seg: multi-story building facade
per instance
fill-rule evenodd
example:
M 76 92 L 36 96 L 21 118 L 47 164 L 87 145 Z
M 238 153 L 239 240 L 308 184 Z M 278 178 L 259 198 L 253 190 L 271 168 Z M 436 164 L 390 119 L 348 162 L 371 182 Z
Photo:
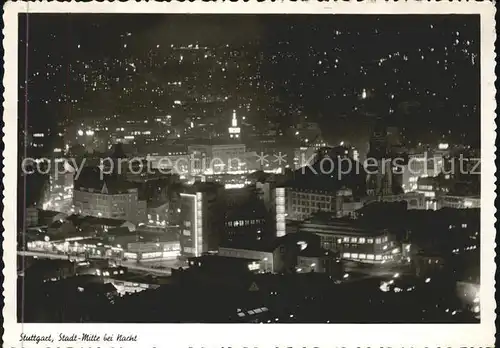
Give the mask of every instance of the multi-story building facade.
M 424 177 L 433 177 L 442 172 L 444 164 L 444 160 L 441 154 L 423 153 L 416 154 L 409 154 L 408 163 L 403 169 L 402 180 L 402 187 L 405 192 L 416 191 L 418 188 L 418 179 Z
M 217 250 L 223 229 L 223 214 L 222 203 L 220 199 L 222 193 L 223 187 L 216 184 L 208 183 L 196 183 L 191 187 L 187 188 L 184 192 L 180 194 L 181 198 L 180 219 L 180 238 L 182 254 L 186 256 L 200 256 L 203 252 L 207 252 Z
M 224 215 L 224 230 L 222 242 L 247 241 L 260 241 L 269 240 L 274 237 L 271 215 L 263 202 L 254 188 L 245 188 L 229 190 L 226 189 L 224 193 L 225 204 Z
M 480 197 L 476 196 L 459 196 L 445 195 L 438 198 L 437 203 L 439 208 L 452 208 L 457 209 L 476 208 L 480 208 Z
M 245 144 L 210 144 L 190 145 L 188 148 L 189 166 L 190 175 L 237 172 L 246 170 L 246 148 Z
M 146 201 L 140 201 L 137 188 L 133 188 L 113 175 L 103 176 L 103 180 L 89 175 L 75 182 L 73 197 L 73 208 L 75 213 L 84 215 L 114 219 L 126 220 L 136 224 L 145 220 L 146 205 Z
M 226 257 L 247 259 L 253 261 L 256 269 L 264 272 L 285 273 L 304 273 L 313 272 L 334 274 L 338 274 L 341 268 L 340 259 L 337 252 L 326 250 L 320 247 L 320 238 L 314 234 L 308 233 L 291 233 L 270 242 L 236 243 L 221 247 L 219 249 L 218 255 Z
M 298 227 L 299 232 L 313 233 L 319 236 L 321 240 L 321 247 L 327 250 L 338 251 L 342 259 L 368 263 L 379 263 L 399 260 L 401 253 L 401 247 L 391 234 L 386 231 L 374 230 L 365 228 L 358 225 L 355 220 L 342 220 L 328 217 L 327 214 L 318 214 L 318 215 L 300 224 Z
M 274 189 L 275 203 L 275 212 L 282 211 L 287 220 L 292 220 L 301 221 L 308 218 L 313 214 L 319 212 L 328 212 L 337 214 L 338 211 L 340 216 L 342 216 L 342 207 L 344 202 L 350 202 L 352 198 L 352 191 L 348 189 L 344 189 L 333 191 L 326 191 L 289 187 L 279 187 Z
M 181 234 L 180 239 L 181 251 L 183 255 L 194 256 L 200 256 L 205 248 L 203 246 L 204 240 L 203 236 L 205 231 L 204 227 L 204 216 L 203 195 L 200 191 L 193 193 L 181 193 Z
M 181 249 L 179 241 L 162 241 L 158 242 L 137 242 L 128 244 L 124 253 L 124 257 L 130 260 L 145 261 L 152 261 L 170 259 L 174 259 L 180 255 L 180 251 Z

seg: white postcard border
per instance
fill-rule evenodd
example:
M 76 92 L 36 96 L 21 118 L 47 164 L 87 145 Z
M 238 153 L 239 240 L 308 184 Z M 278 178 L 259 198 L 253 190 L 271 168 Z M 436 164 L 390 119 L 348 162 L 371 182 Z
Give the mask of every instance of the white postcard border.
M 3 216 L 4 238 L 3 244 L 4 280 L 4 329 L 3 342 L 6 347 L 27 347 L 31 345 L 19 342 L 20 332 L 47 334 L 90 332 L 98 334 L 109 333 L 136 333 L 140 340 L 135 343 L 110 344 L 109 347 L 293 347 L 408 346 L 493 346 L 495 330 L 495 256 L 495 171 L 495 152 L 496 126 L 494 121 L 496 105 L 495 96 L 495 62 L 494 43 L 496 38 L 495 27 L 495 8 L 493 2 L 387 2 L 383 1 L 357 2 L 296 2 L 288 1 L 258 3 L 254 1 L 233 3 L 205 2 L 139 2 L 66 3 L 60 2 L 10 2 L 4 5 L 4 109 L 4 180 Z M 17 130 L 18 68 L 18 14 L 26 11 L 52 13 L 86 13 L 90 12 L 121 13 L 307 13 L 342 14 L 481 14 L 481 129 L 482 135 L 481 156 L 482 162 L 481 213 L 481 324 L 471 324 L 276 324 L 272 325 L 234 324 L 19 324 L 16 318 L 16 269 L 17 157 L 18 134 Z M 93 344 L 86 343 L 84 347 L 108 347 L 105 343 Z M 60 347 L 64 346 L 56 343 L 52 345 L 32 345 L 37 347 Z

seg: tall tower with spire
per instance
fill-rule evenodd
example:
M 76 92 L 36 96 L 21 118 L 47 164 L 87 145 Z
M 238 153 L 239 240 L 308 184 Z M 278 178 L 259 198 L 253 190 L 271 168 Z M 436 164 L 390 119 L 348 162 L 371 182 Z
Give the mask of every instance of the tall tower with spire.
M 236 114 L 236 110 L 233 110 L 232 116 L 231 123 L 230 127 L 228 129 L 229 135 L 231 139 L 239 139 L 241 134 L 241 129 L 238 125 L 237 115 Z

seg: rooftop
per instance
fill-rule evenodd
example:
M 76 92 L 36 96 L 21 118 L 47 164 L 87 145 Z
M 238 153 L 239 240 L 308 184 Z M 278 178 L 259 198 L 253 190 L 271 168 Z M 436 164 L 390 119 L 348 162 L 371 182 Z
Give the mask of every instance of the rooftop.
M 347 164 L 355 166 L 361 164 L 357 163 L 356 165 L 343 161 L 339 163 L 334 159 L 331 163 L 322 163 L 322 157 L 318 155 L 315 162 L 294 171 L 290 180 L 285 185 L 286 187 L 301 188 L 299 189 L 317 190 L 331 192 L 335 192 L 345 187 L 353 190 L 353 195 L 364 194 L 365 180 L 365 173 L 356 171 L 349 167 L 345 167 Z M 332 165 L 334 170 L 330 170 Z
M 89 216 L 84 216 L 81 218 L 81 222 L 84 222 L 93 225 L 112 226 L 119 227 L 123 225 L 126 221 L 127 220 L 122 220 L 105 218 Z
M 299 256 L 308 257 L 313 257 L 332 256 L 338 256 L 334 252 L 321 248 L 322 247 L 307 246 L 304 250 L 300 251 Z
M 128 228 L 129 227 L 116 227 L 108 230 L 107 235 L 110 236 L 122 236 L 135 235 L 135 233 L 130 231 Z
M 246 250 L 250 250 L 264 252 L 272 252 L 274 251 L 276 247 L 275 243 L 268 243 L 261 241 L 260 241 L 254 240 L 256 241 L 232 242 L 224 243 L 219 247 L 221 248 L 236 249 Z
M 220 263 L 226 262 L 230 264 L 238 263 L 247 264 L 250 262 L 255 262 L 259 261 L 258 259 L 254 259 L 254 260 L 246 258 L 228 257 L 224 256 L 220 256 L 216 254 L 212 255 L 213 254 L 204 254 L 201 256 L 188 258 L 189 262 L 193 261 L 194 262 L 201 262 L 203 265 L 203 262 L 222 262 Z
M 357 220 L 342 218 L 330 218 L 323 216 L 314 216 L 299 225 L 299 230 L 303 232 L 324 233 L 335 233 L 351 235 L 372 235 L 385 233 L 385 231 L 366 227 Z
M 123 179 L 120 175 L 109 174 L 103 174 L 100 168 L 96 167 L 84 167 L 81 172 L 77 180 L 75 180 L 74 186 L 75 190 L 83 190 L 91 192 L 106 194 L 115 194 L 127 192 L 130 189 L 135 188 L 132 184 Z

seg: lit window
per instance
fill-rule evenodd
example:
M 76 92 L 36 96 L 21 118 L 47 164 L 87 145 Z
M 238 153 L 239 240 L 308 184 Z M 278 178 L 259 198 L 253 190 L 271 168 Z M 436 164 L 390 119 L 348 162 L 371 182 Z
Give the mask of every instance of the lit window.
M 372 260 L 376 259 L 374 258 L 376 257 L 372 254 L 368 254 L 367 257 L 367 259 Z
M 372 244 L 373 244 L 374 241 L 373 238 L 368 238 L 367 241 L 367 243 Z
M 344 243 L 349 243 L 349 237 L 344 237 L 343 239 Z
M 375 260 L 381 260 L 382 258 L 382 256 L 380 255 L 375 255 Z
M 375 241 L 376 244 L 380 244 L 381 242 L 381 238 L 376 238 Z
M 363 244 L 366 242 L 366 239 L 362 237 L 360 239 L 359 237 L 358 243 Z
M 351 257 L 350 253 L 344 253 L 343 256 L 345 258 L 350 258 Z
M 366 254 L 359 254 L 359 258 L 362 259 L 366 259 Z
M 351 258 L 358 258 L 358 253 L 352 253 L 351 256 Z
M 354 237 L 352 238 L 351 239 L 351 243 L 357 243 L 358 238 Z

